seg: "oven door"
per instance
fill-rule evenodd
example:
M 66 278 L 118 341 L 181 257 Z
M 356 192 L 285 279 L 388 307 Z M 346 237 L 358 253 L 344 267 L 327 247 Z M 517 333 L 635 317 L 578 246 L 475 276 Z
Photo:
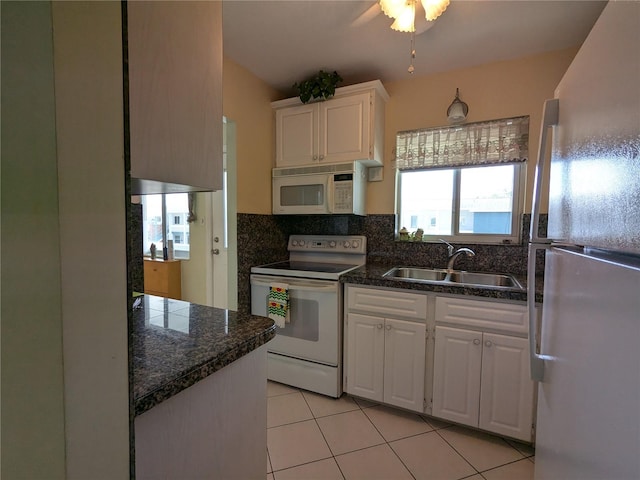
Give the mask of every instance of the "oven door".
M 339 362 L 340 326 L 341 289 L 338 281 L 315 280 L 261 275 L 251 275 L 251 313 L 255 315 L 267 316 L 267 307 L 269 288 L 272 283 L 283 283 L 289 285 L 290 321 L 284 328 L 277 328 L 275 338 L 267 344 L 268 351 L 292 357 L 333 366 L 337 366 Z

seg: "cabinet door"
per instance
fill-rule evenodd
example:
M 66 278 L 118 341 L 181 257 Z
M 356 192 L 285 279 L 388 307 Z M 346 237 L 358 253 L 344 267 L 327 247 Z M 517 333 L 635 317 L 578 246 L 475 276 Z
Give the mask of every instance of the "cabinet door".
M 479 427 L 497 433 L 527 441 L 531 441 L 531 430 L 533 415 L 534 384 L 529 377 L 529 351 L 527 339 L 501 335 L 484 333 L 483 338 L 483 346 L 480 409 Z
M 127 5 L 128 13 L 128 44 L 130 136 L 132 188 L 135 193 L 159 193 L 165 184 L 174 184 L 171 191 L 214 190 L 222 188 L 222 10 L 220 2 L 166 2 L 128 1 Z
M 433 415 L 445 419 L 472 426 L 478 426 L 481 364 L 482 356 L 482 333 L 467 330 L 437 326 L 436 331 L 434 361 L 433 407 Z
M 276 110 L 276 167 L 284 167 L 309 164 L 318 160 L 318 104 L 303 105 Z
M 371 156 L 370 140 L 371 136 L 370 113 L 370 92 L 332 99 L 318 104 L 320 109 L 320 136 L 319 161 L 329 163 L 366 159 Z
M 144 289 L 145 293 L 169 298 L 181 299 L 181 262 L 177 260 L 161 261 L 163 260 L 150 260 L 144 259 Z
M 384 319 L 380 317 L 348 313 L 347 318 L 347 380 L 346 391 L 351 394 L 376 401 L 383 401 L 383 373 L 384 351 Z
M 386 318 L 385 323 L 384 370 L 384 402 L 390 404 L 416 411 L 423 412 L 424 406 L 425 348 L 425 338 L 426 324 Z

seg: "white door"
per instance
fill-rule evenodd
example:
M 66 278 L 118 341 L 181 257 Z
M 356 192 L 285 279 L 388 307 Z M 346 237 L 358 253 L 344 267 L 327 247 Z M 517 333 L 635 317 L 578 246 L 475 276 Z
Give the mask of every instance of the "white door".
M 482 350 L 482 333 L 468 330 L 437 326 L 436 331 L 434 363 L 433 408 L 433 415 L 445 419 L 472 426 L 478 426 L 480 385 Z
M 531 441 L 531 433 L 533 417 L 534 382 L 529 377 L 529 352 L 528 339 L 502 335 L 483 333 L 483 344 L 480 408 L 479 427 L 497 433 L 527 441 Z
M 207 304 L 220 308 L 237 310 L 237 191 L 236 146 L 236 131 L 235 122 L 224 117 L 223 127 L 224 135 L 223 189 L 205 194 L 209 221 L 207 223 L 207 250 L 209 258 L 207 265 Z
M 280 109 L 276 111 L 276 167 L 284 167 L 309 164 L 318 160 L 318 104 L 310 104 Z
M 347 374 L 346 391 L 351 394 L 377 401 L 383 401 L 383 373 L 384 351 L 384 319 L 380 317 L 349 313 L 347 317 Z
M 384 402 L 390 404 L 416 411 L 423 412 L 424 406 L 425 339 L 426 324 L 392 319 L 385 319 L 384 390 Z
M 319 161 L 329 163 L 348 161 L 368 158 L 370 146 L 370 103 L 371 93 L 363 93 L 344 97 L 336 98 L 326 102 L 319 103 L 320 113 L 320 137 Z
M 229 291 L 227 279 L 228 277 L 228 247 L 227 210 L 226 193 L 224 189 L 220 191 L 211 192 L 212 226 L 211 250 L 213 273 L 213 306 L 219 308 L 225 309 L 229 308 L 228 299 Z

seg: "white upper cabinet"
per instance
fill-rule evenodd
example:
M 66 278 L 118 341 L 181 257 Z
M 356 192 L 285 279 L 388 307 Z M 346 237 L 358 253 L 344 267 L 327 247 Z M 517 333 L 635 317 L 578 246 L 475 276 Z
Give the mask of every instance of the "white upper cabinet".
M 318 161 L 318 145 L 319 113 L 317 104 L 302 105 L 276 110 L 276 139 L 277 159 L 276 163 L 278 167 L 308 164 Z
M 337 163 L 360 160 L 368 166 L 383 165 L 384 109 L 388 96 L 379 80 L 368 83 L 338 88 L 334 97 L 329 100 L 303 105 L 298 98 L 287 99 L 271 103 L 276 112 L 276 167 L 283 167 L 307 165 L 323 163 Z
M 170 2 L 128 1 L 127 6 L 127 20 L 132 193 L 150 193 L 218 190 L 222 187 L 222 8 L 220 2 Z

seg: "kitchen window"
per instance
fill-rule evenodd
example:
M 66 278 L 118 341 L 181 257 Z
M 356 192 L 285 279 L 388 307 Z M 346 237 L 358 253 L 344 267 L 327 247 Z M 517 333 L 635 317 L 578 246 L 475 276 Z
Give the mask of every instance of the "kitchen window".
M 453 242 L 480 243 L 519 243 L 524 190 L 525 162 L 528 155 L 528 116 L 495 121 L 398 133 L 396 146 L 397 191 L 397 231 L 405 227 L 411 234 L 423 229 L 423 241 L 438 241 L 442 239 Z
M 153 242 L 156 246 L 157 252 L 157 258 L 162 258 L 164 246 L 168 244 L 167 239 L 173 240 L 174 252 L 174 259 L 189 259 L 189 223 L 181 220 L 189 218 L 188 194 L 183 192 L 178 194 L 142 195 L 143 217 L 143 255 L 150 256 L 150 247 Z

